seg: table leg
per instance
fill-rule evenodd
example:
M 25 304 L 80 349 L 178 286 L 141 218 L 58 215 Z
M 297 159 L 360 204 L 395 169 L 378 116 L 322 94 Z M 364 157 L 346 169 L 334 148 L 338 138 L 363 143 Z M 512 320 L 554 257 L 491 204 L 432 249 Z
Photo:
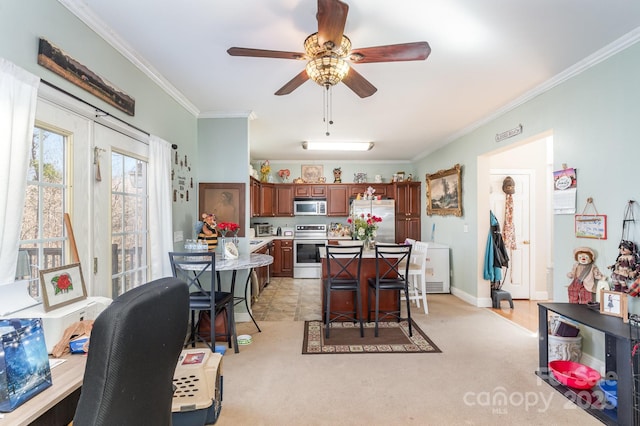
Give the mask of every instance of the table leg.
M 248 270 L 248 274 L 247 279 L 245 284 L 244 297 L 245 298 L 238 298 L 239 300 L 236 304 L 241 302 L 242 299 L 244 299 L 245 304 L 247 311 L 256 327 L 258 330 L 258 332 L 262 332 L 251 312 L 248 302 L 249 296 L 248 298 L 247 294 L 251 280 L 251 276 L 253 271 L 253 268 L 252 268 Z
M 539 319 L 538 317 L 539 337 L 539 373 L 543 378 L 547 378 L 549 369 L 548 366 L 548 327 L 547 308 L 546 308 L 538 304 L 538 311 Z

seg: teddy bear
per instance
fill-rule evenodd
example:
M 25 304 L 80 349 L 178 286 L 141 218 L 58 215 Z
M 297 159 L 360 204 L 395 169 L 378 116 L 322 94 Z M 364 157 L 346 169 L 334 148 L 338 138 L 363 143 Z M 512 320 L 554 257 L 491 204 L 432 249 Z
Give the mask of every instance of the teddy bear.
M 214 252 L 217 246 L 218 233 L 216 228 L 217 224 L 215 215 L 210 213 L 202 213 L 202 227 L 198 233 L 198 239 L 203 240 L 207 243 L 208 251 Z
M 611 277 L 613 286 L 615 291 L 624 292 L 628 292 L 628 282 L 634 280 L 638 274 L 638 270 L 640 267 L 640 263 L 638 258 L 637 247 L 634 242 L 626 240 L 622 240 L 619 245 L 619 252 L 615 264 L 608 267 L 612 272 Z
M 568 288 L 569 303 L 587 304 L 593 300 L 593 294 L 596 293 L 596 281 L 604 278 L 604 276 L 599 270 L 595 264 L 595 253 L 590 247 L 579 247 L 574 250 L 574 258 L 576 262 L 571 270 L 567 275 L 572 280 Z

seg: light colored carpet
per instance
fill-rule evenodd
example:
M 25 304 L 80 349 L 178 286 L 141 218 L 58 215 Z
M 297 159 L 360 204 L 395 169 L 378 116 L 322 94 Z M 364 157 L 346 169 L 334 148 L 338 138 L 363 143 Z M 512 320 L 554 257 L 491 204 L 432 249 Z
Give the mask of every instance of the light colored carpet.
M 252 334 L 253 343 L 241 347 L 238 355 L 228 350 L 223 360 L 224 391 L 221 415 L 216 425 L 491 425 L 499 424 L 520 425 L 596 425 L 601 423 L 580 409 L 546 383 L 541 382 L 534 373 L 538 363 L 538 341 L 536 336 L 486 309 L 473 307 L 450 295 L 429 295 L 429 316 L 415 310 L 414 320 L 443 352 L 432 354 L 368 354 L 344 356 L 328 355 L 304 356 L 300 352 L 303 336 L 304 321 L 260 321 L 262 333 L 258 333 L 252 323 L 238 324 L 238 334 Z

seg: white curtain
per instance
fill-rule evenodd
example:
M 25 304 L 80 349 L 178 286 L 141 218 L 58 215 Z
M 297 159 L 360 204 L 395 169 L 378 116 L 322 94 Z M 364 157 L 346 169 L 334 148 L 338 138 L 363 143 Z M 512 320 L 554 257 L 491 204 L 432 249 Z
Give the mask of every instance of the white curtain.
M 0 58 L 0 146 L 2 150 L 0 157 L 0 284 L 14 282 L 18 258 L 19 241 L 26 187 L 26 181 L 30 149 L 35 119 L 39 78 L 3 58 Z
M 152 280 L 172 275 L 168 254 L 169 251 L 173 251 L 173 229 L 171 195 L 172 188 L 171 183 L 171 145 L 157 136 L 151 135 L 149 141 L 149 211 L 150 223 L 149 227 L 150 237 L 151 275 Z

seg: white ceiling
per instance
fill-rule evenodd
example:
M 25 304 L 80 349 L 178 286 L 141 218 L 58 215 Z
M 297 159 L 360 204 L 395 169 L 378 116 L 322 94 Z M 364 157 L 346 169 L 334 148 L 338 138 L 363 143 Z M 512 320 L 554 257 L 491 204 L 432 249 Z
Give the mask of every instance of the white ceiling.
M 198 117 L 254 116 L 250 126 L 251 156 L 252 160 L 324 160 L 341 159 L 410 161 L 425 155 L 506 110 L 622 48 L 640 39 L 640 1 L 628 0 L 343 0 L 350 5 L 345 32 L 356 48 L 427 40 L 433 50 L 427 61 L 359 64 L 353 67 L 379 90 L 372 96 L 362 100 L 342 83 L 333 88 L 333 125 L 327 138 L 323 114 L 323 88 L 309 80 L 286 97 L 273 94 L 305 67 L 303 61 L 263 58 L 231 57 L 225 52 L 231 46 L 302 52 L 304 38 L 317 30 L 316 0 L 59 0 L 158 82 Z M 301 150 L 303 140 L 359 140 L 376 142 L 373 150 L 365 153 L 320 154 Z M 135 90 L 127 90 L 135 98 Z

